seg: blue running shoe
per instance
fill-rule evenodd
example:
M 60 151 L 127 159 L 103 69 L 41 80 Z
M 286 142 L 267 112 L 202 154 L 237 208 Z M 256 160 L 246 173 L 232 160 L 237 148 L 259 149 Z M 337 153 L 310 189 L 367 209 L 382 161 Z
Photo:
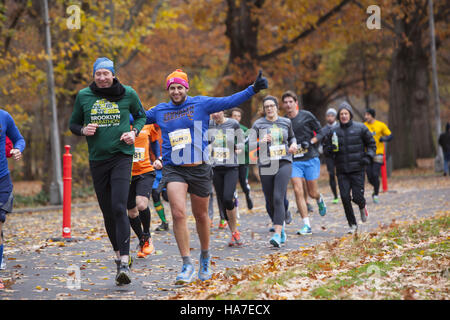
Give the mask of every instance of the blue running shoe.
M 194 268 L 192 264 L 183 264 L 181 272 L 180 272 L 176 278 L 175 284 L 177 285 L 181 285 L 186 284 L 192 282 L 192 281 L 194 274 Z
M 317 202 L 319 209 L 319 213 L 321 216 L 325 216 L 327 211 L 326 208 L 326 206 L 322 196 L 322 195 L 321 193 L 320 198 Z
M 211 279 L 212 275 L 212 271 L 210 265 L 210 256 L 206 257 L 208 258 L 202 258 L 200 255 L 200 268 L 198 273 L 198 277 L 201 281 L 205 281 L 206 280 Z
M 280 247 L 281 243 L 281 238 L 280 234 L 275 233 L 270 240 L 270 244 L 271 244 L 275 247 Z
M 304 225 L 303 228 L 298 231 L 297 230 L 297 234 L 302 235 L 312 235 L 312 231 L 310 226 L 306 225 Z

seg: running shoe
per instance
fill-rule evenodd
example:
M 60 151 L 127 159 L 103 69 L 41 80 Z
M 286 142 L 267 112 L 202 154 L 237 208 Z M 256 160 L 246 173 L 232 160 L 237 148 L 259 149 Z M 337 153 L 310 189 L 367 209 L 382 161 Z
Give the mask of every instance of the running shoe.
M 212 271 L 210 265 L 210 256 L 206 257 L 208 258 L 202 258 L 200 255 L 200 265 L 198 273 L 198 278 L 202 281 L 209 280 L 212 276 Z
M 358 229 L 357 225 L 351 225 L 347 233 L 349 234 L 353 234 L 357 233 L 357 229 Z
M 269 232 L 275 232 L 275 229 L 273 225 L 271 225 L 273 226 L 269 228 Z
M 155 250 L 151 237 L 150 236 L 144 244 L 143 249 L 142 251 L 146 254 L 149 255 L 153 253 Z
M 325 216 L 326 214 L 326 206 L 322 196 L 322 195 L 321 193 L 319 200 L 317 202 L 319 209 L 319 213 L 321 216 Z
M 366 205 L 365 207 L 360 209 L 360 213 L 362 222 L 366 222 L 368 217 L 368 211 Z
M 148 238 L 144 243 L 143 245 L 139 247 L 139 252 L 138 250 L 137 257 L 140 258 L 144 258 L 149 255 L 151 255 L 154 251 L 155 250 L 154 246 L 152 242 L 152 238 Z
M 229 245 L 230 247 L 235 246 L 239 247 L 243 245 L 244 242 L 243 241 L 241 238 L 240 232 L 239 231 L 235 231 L 237 232 L 232 233 L 231 240 L 230 239 Z
M 276 233 L 272 236 L 272 237 L 269 242 L 275 247 L 280 247 L 281 243 L 281 238 L 280 234 Z
M 186 284 L 192 282 L 192 281 L 194 274 L 194 268 L 192 264 L 183 264 L 181 272 L 180 272 L 176 278 L 176 280 L 175 284 L 177 285 L 181 285 Z
M 306 225 L 304 225 L 298 232 L 297 230 L 297 234 L 302 235 L 312 235 L 312 230 L 310 226 Z
M 146 255 L 143 251 L 143 247 L 139 247 L 139 249 L 137 253 L 137 258 L 146 258 L 147 254 Z
M 307 203 L 307 208 L 308 212 L 312 212 L 310 213 L 314 212 L 313 206 L 311 204 Z
M 339 200 L 339 198 L 333 198 L 335 199 L 331 202 L 334 204 L 338 204 Z
M 6 264 L 4 255 L 3 255 L 1 264 L 0 265 L 0 270 L 6 270 Z
M 163 222 L 154 230 L 157 231 L 168 231 L 169 229 L 169 224 L 167 222 Z
M 378 204 L 379 203 L 379 199 L 378 195 L 372 195 L 373 202 L 374 204 Z
M 115 261 L 117 268 L 117 272 L 119 272 L 119 269 L 121 264 L 121 260 L 120 259 L 116 260 L 115 258 L 114 262 Z M 133 264 L 133 257 L 132 259 L 131 254 L 129 257 L 128 266 L 131 270 L 131 268 Z
M 218 227 L 219 229 L 223 229 L 227 228 L 227 221 L 223 220 L 221 220 Z
M 118 271 L 115 279 L 116 285 L 120 286 L 121 285 L 125 285 L 131 283 L 131 274 L 129 266 L 129 265 L 130 264 L 121 262 L 119 266 L 118 264 Z
M 248 210 L 252 210 L 253 208 L 253 203 L 252 199 L 250 195 L 250 193 L 246 194 L 246 199 Z

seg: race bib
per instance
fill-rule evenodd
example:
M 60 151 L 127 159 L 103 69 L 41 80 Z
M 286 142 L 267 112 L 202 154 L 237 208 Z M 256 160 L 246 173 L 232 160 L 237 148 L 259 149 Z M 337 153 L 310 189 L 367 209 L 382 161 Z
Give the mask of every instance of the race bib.
M 190 131 L 189 129 L 180 129 L 169 133 L 169 139 L 173 150 L 183 149 L 184 148 L 186 144 L 191 144 L 192 141 Z
M 145 148 L 143 148 L 135 147 L 135 150 L 133 158 L 133 162 L 137 162 L 144 161 L 145 159 Z
M 294 152 L 294 158 L 299 158 L 304 157 L 305 154 L 308 153 L 308 149 L 304 149 L 300 147 L 299 147 L 296 152 L 295 154 Z
M 230 157 L 230 150 L 227 148 L 218 147 L 214 147 L 213 150 L 213 159 L 219 162 L 223 162 Z
M 269 146 L 270 158 L 272 160 L 278 160 L 282 158 L 284 156 L 286 156 L 286 148 L 284 144 L 280 145 Z

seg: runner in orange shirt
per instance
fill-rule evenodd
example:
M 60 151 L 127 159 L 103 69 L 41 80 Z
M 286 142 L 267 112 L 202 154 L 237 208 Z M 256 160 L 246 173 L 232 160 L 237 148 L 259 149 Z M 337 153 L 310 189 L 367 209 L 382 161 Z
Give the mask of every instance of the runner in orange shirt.
M 131 227 L 139 239 L 139 250 L 137 254 L 137 258 L 144 258 L 152 253 L 154 250 L 150 232 L 150 210 L 148 206 L 149 199 L 152 192 L 152 188 L 155 177 L 155 169 L 161 169 L 162 165 L 160 158 L 160 149 L 158 141 L 158 133 L 153 125 L 145 125 L 135 140 L 135 152 L 133 158 L 132 177 L 130 185 L 127 207 Z M 151 156 L 155 159 L 152 166 Z
M 152 191 L 152 197 L 155 209 L 158 215 L 161 220 L 161 224 L 154 231 L 168 231 L 169 225 L 165 215 L 164 206 L 161 197 L 167 202 L 168 202 L 167 190 L 164 188 L 160 191 L 158 187 L 160 182 L 162 178 L 162 170 L 155 169 L 156 177 L 153 184 Z M 157 124 L 153 124 L 157 134 L 157 141 L 159 144 L 158 150 L 156 152 L 162 153 L 162 149 L 161 147 L 162 143 L 161 130 Z M 150 155 L 152 161 L 156 160 L 154 153 Z

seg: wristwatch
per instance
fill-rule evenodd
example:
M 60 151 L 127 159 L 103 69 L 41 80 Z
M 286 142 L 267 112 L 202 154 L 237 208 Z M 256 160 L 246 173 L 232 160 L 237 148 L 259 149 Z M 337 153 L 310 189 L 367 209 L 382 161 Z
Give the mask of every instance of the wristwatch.
M 139 133 L 139 131 L 135 128 L 134 128 L 131 130 L 135 132 L 135 137 L 138 137 Z

